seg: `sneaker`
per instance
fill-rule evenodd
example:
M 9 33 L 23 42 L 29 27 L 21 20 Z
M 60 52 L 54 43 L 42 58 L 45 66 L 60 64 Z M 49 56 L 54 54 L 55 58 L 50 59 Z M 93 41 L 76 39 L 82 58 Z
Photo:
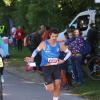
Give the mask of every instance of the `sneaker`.
M 4 83 L 4 78 L 2 74 L 1 78 L 1 82 Z

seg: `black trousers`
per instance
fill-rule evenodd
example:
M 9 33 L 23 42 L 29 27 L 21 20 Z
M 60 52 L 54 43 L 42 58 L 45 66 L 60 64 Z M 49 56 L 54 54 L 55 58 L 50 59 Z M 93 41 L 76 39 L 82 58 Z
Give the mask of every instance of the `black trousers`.
M 22 40 L 17 40 L 17 43 L 18 51 L 22 51 L 22 42 L 23 44 Z
M 0 75 L 4 75 L 3 74 L 4 67 L 0 67 Z

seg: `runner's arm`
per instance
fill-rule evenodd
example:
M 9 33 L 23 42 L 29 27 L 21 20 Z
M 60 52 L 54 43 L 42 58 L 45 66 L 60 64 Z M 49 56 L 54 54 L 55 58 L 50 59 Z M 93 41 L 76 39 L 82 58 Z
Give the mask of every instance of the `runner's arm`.
M 41 42 L 38 47 L 34 50 L 31 56 L 32 57 L 25 57 L 24 61 L 27 62 L 31 62 L 29 61 L 33 62 L 35 57 L 38 53 L 39 52 L 44 48 L 44 42 Z
M 34 50 L 31 57 L 33 57 L 34 58 L 38 53 L 39 52 L 42 50 L 43 50 L 44 46 L 44 42 L 41 42 L 38 47 Z

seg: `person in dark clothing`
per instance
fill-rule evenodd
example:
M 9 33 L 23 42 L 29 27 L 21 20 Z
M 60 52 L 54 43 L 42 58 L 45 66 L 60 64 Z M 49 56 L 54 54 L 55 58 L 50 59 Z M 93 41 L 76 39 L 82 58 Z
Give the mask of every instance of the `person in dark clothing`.
M 97 45 L 95 45 L 99 42 L 97 42 L 98 38 L 97 37 L 98 33 L 97 28 L 95 24 L 96 23 L 91 23 L 90 25 L 90 29 L 87 34 L 87 40 L 91 47 L 91 51 L 90 56 L 88 59 L 90 59 L 90 57 L 95 55 L 96 54 L 96 50 L 95 52 L 96 48 Z M 91 60 L 91 62 L 88 67 L 89 67 L 89 69 L 92 75 L 94 73 L 92 73 L 94 68 L 95 67 L 93 67 L 95 63 L 95 59 L 94 58 L 92 62 Z
M 94 55 L 95 53 L 95 49 L 97 37 L 97 31 L 95 23 L 91 23 L 90 26 L 90 28 L 87 34 L 87 40 L 89 44 L 91 47 L 91 55 Z
M 29 48 L 31 52 L 31 53 L 35 50 L 40 43 L 41 42 L 41 38 L 40 34 L 37 33 L 39 32 L 36 32 L 32 33 L 30 36 L 29 34 L 30 42 Z M 37 62 L 37 66 L 40 66 L 41 57 L 39 53 L 35 58 L 35 62 Z
M 70 89 L 71 85 L 71 81 L 72 75 L 71 71 L 72 67 L 71 60 L 71 56 L 65 63 L 60 65 L 61 71 L 61 82 L 62 80 L 61 84 L 62 82 L 61 87 L 62 89 L 66 89 L 66 90 Z M 72 41 L 73 40 L 72 36 L 73 38 L 71 31 L 72 33 L 71 29 L 69 30 L 67 30 L 69 31 L 64 33 L 66 39 L 65 42 L 65 46 L 67 46 L 67 48 Z M 62 59 L 65 55 L 65 53 L 64 52 L 60 52 L 60 59 Z M 69 35 L 70 35 L 70 36 L 69 37 Z
M 45 29 L 41 36 L 41 40 L 43 41 L 49 38 L 50 38 L 50 27 L 46 26 L 45 25 Z
M 46 26 L 45 25 L 41 25 L 39 28 L 38 35 L 39 33 L 42 37 L 42 35 L 46 29 Z
M 26 41 L 28 45 L 27 45 L 31 53 L 32 53 L 34 49 L 36 49 L 40 42 L 41 42 L 41 38 L 39 34 L 37 33 L 39 32 L 35 32 L 31 34 L 26 37 Z
M 24 38 L 24 46 L 27 46 L 31 53 L 35 50 L 40 43 L 41 41 L 41 36 L 38 32 L 34 32 L 30 34 Z M 41 56 L 39 52 L 35 58 L 35 60 L 37 67 L 38 70 L 40 65 L 41 60 Z

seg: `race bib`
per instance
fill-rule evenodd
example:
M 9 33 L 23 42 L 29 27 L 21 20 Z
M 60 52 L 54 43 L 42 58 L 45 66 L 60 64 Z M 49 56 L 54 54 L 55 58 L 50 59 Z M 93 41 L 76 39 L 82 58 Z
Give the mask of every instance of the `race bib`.
M 1 56 L 0 59 L 0 67 L 3 67 L 3 62 Z
M 51 65 L 57 65 L 58 63 L 58 58 L 48 58 L 48 63 Z

